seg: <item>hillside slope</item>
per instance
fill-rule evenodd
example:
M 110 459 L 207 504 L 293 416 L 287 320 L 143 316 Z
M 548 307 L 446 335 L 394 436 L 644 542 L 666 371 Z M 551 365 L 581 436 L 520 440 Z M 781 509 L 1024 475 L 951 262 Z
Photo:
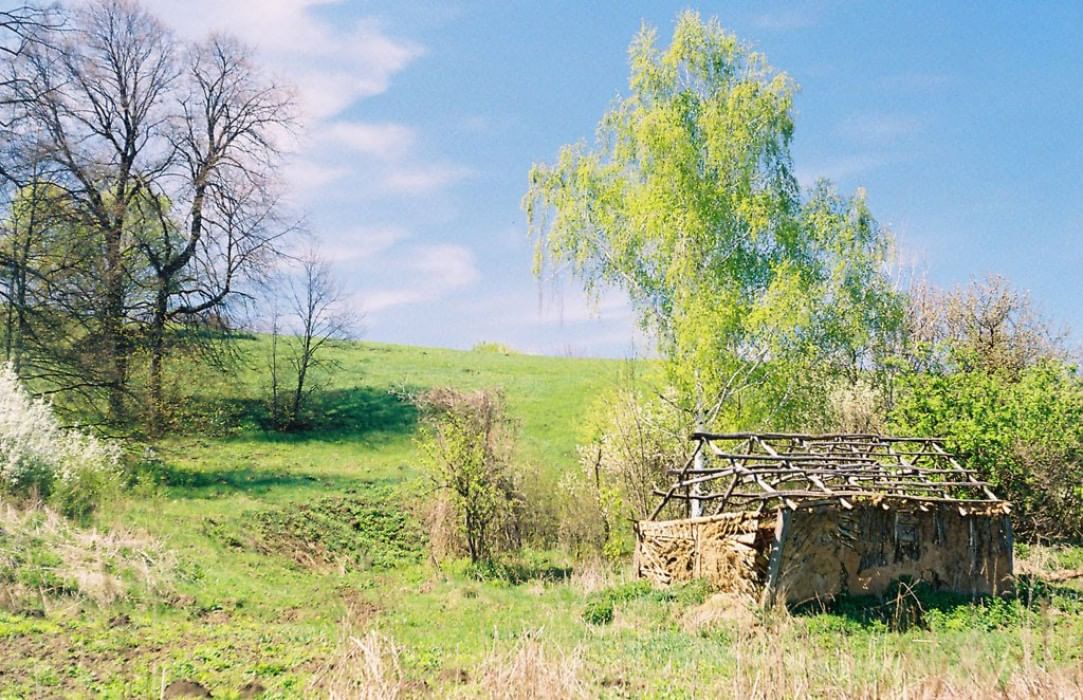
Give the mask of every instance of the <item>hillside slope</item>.
M 536 464 L 551 481 L 575 465 L 574 448 L 590 403 L 618 378 L 622 362 L 522 356 L 361 343 L 342 344 L 333 350 L 338 367 L 330 376 L 311 430 L 287 435 L 261 430 L 266 338 L 246 340 L 250 367 L 226 378 L 178 368 L 187 402 L 176 418 L 177 432 L 148 452 L 138 483 L 126 498 L 101 514 L 100 527 L 149 533 L 160 544 L 93 533 L 75 538 L 87 550 L 74 571 L 46 543 L 72 537 L 32 514 L 20 520 L 0 509 L 0 587 L 9 575 L 39 587 L 20 610 L 0 605 L 0 697 L 174 697 L 185 682 L 221 697 L 326 697 L 334 686 L 340 697 L 884 697 L 1077 696 L 1083 689 L 1079 666 L 1083 633 L 1083 597 L 1077 589 L 1026 580 L 1019 598 L 976 605 L 945 598 L 849 602 L 829 611 L 755 613 L 694 583 L 660 591 L 631 578 L 628 562 L 575 562 L 560 552 L 528 552 L 492 567 L 473 568 L 461 561 L 432 562 L 416 504 L 428 489 L 417 468 L 415 412 L 402 393 L 439 385 L 502 388 L 521 430 L 521 459 Z M 1051 569 L 1080 566 L 1079 549 L 1033 558 Z M 98 599 L 73 594 L 89 581 L 116 587 Z M 151 586 L 137 587 L 140 567 L 165 573 Z M 920 623 L 893 629 L 901 614 Z M 38 523 L 36 531 L 19 535 L 20 523 Z

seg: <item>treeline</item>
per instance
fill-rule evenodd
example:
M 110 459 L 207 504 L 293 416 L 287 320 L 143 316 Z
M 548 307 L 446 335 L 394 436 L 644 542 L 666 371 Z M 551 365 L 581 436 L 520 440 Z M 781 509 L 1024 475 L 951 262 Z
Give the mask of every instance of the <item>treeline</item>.
M 0 44 L 4 53 L 0 91 L 0 286 L 4 353 L 21 377 L 39 392 L 53 394 L 111 425 L 143 424 L 153 432 L 161 431 L 165 400 L 163 382 L 167 360 L 179 354 L 204 366 L 220 366 L 230 358 L 230 344 L 221 342 L 253 290 L 275 260 L 283 237 L 294 228 L 280 204 L 277 174 L 294 112 L 290 94 L 263 73 L 242 44 L 218 34 L 199 42 L 180 41 L 152 15 L 130 0 L 97 0 L 86 5 L 27 7 L 0 13 Z

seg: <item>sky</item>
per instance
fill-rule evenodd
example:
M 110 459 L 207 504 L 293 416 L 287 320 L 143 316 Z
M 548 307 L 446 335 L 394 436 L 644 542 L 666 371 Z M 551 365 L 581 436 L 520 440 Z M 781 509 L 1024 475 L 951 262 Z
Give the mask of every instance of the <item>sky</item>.
M 146 0 L 146 5 L 184 37 L 225 30 L 252 45 L 269 71 L 296 89 L 303 127 L 283 175 L 294 207 L 336 268 L 368 340 L 461 348 L 490 340 L 532 353 L 619 357 L 650 353 L 650 341 L 637 332 L 633 314 L 619 290 L 588 301 L 572 280 L 537 281 L 531 274 L 532 247 L 520 205 L 531 163 L 551 161 L 563 144 L 592 139 L 599 118 L 628 87 L 627 46 L 644 21 L 658 28 L 661 43 L 668 43 L 678 11 L 689 7 L 718 20 L 798 82 L 793 160 L 801 184 L 830 177 L 844 193 L 864 186 L 874 214 L 898 239 L 900 266 L 943 287 L 998 273 L 1029 293 L 1048 319 L 1071 327 L 1073 342 L 1083 340 L 1083 45 L 1083 3 L 797 2 L 566 2 L 294 0 Z

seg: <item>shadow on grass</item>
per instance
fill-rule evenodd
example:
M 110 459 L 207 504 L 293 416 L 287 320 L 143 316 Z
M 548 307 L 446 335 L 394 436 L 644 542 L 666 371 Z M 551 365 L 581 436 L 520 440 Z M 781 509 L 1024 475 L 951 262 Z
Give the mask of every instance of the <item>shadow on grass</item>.
M 525 548 L 519 552 L 473 563 L 468 559 L 450 560 L 444 563 L 445 571 L 468 580 L 495 582 L 516 585 L 532 581 L 556 583 L 569 581 L 574 570 L 562 557 L 551 551 L 537 551 Z
M 171 497 L 185 499 L 199 499 L 234 493 L 241 493 L 251 496 L 265 494 L 273 490 L 306 491 L 325 493 L 329 490 L 344 490 L 350 488 L 386 488 L 397 484 L 398 480 L 393 477 L 377 479 L 358 479 L 345 476 L 317 476 L 280 470 L 270 470 L 246 467 L 224 469 L 190 468 L 159 461 L 141 465 L 137 471 L 136 480 L 152 483 L 169 490 Z
M 285 431 L 276 429 L 266 401 L 257 398 L 191 397 L 184 414 L 203 417 L 204 421 L 194 421 L 174 431 L 179 434 L 212 435 L 226 439 L 261 439 L 271 442 L 298 442 L 327 440 L 370 439 L 377 436 L 390 437 L 413 433 L 417 422 L 417 408 L 407 400 L 383 388 L 366 387 L 318 391 L 308 397 L 302 421 L 296 429 Z
M 271 471 L 247 467 L 224 469 L 189 468 L 161 463 L 144 468 L 143 472 L 159 485 L 180 490 L 177 495 L 196 498 L 205 497 L 204 491 L 213 489 L 262 493 L 274 488 L 288 487 L 293 488 L 325 488 L 329 485 L 352 483 L 342 479 L 319 477 L 282 471 Z
M 417 408 L 406 399 L 387 390 L 368 387 L 356 387 L 348 389 L 338 389 L 325 391 L 314 394 L 309 398 L 300 428 L 291 432 L 275 434 L 286 439 L 307 440 L 357 438 L 379 433 L 390 434 L 410 434 L 415 430 L 418 417 Z M 265 411 L 265 419 L 261 427 L 269 431 L 274 430 Z
M 1083 593 L 1070 588 L 1053 585 L 1034 577 L 1019 576 L 1013 593 L 1003 596 L 974 596 L 936 589 L 924 581 L 915 582 L 905 578 L 896 581 L 880 596 L 841 595 L 829 602 L 812 602 L 793 607 L 790 612 L 796 617 L 813 618 L 814 624 L 855 629 L 885 629 L 902 632 L 912 629 L 990 629 L 1015 627 L 1033 622 L 1040 611 L 1050 608 L 1072 611 L 1083 611 Z M 818 620 L 814 619 L 825 613 L 829 616 Z

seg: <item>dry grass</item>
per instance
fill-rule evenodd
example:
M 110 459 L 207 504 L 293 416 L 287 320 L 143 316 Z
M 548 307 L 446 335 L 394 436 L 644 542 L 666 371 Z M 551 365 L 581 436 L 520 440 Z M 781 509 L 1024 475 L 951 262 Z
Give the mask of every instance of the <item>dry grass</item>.
M 583 660 L 581 650 L 576 648 L 568 652 L 543 644 L 535 634 L 524 636 L 510 651 L 501 652 L 494 649 L 481 665 L 479 672 L 480 685 L 493 700 L 537 700 L 553 698 L 589 698 L 588 686 L 584 678 Z
M 1051 583 L 1076 580 L 1083 580 L 1083 566 L 1066 566 L 1062 564 L 1065 552 L 1064 548 L 1038 545 L 1032 545 L 1027 548 L 1025 556 L 1017 556 L 1014 563 L 1014 567 L 1016 575 L 1029 575 L 1041 578 Z
M 314 677 L 308 688 L 311 693 L 334 700 L 394 700 L 403 696 L 408 687 L 404 679 L 399 660 L 398 647 L 388 638 L 372 630 L 361 636 L 356 636 L 347 630 L 336 654 Z
M 799 624 L 783 615 L 774 615 L 765 627 L 756 630 L 733 646 L 734 673 L 724 685 L 711 689 L 715 695 L 756 699 L 760 698 L 797 697 L 912 700 L 957 700 L 973 698 L 1000 698 L 1004 700 L 1026 700 L 1044 698 L 1083 699 L 1083 669 L 1055 665 L 1045 656 L 1045 643 L 1036 629 L 1020 629 L 1017 650 L 1023 658 L 1014 662 L 1007 652 L 997 652 L 976 644 L 961 650 L 957 657 L 937 651 L 935 639 L 919 639 L 914 643 L 930 645 L 926 649 L 900 648 L 871 640 L 865 649 L 849 647 L 827 648 Z
M 702 604 L 687 608 L 680 616 L 681 627 L 686 632 L 694 634 L 717 630 L 725 630 L 742 634 L 749 634 L 753 632 L 758 623 L 754 601 L 750 596 L 734 593 L 717 593 L 707 598 Z
M 576 563 L 569 581 L 570 586 L 579 593 L 586 595 L 624 583 L 634 578 L 629 567 L 615 568 L 612 562 L 599 558 L 591 558 Z
M 54 511 L 43 506 L 19 507 L 0 501 L 0 570 L 15 573 L 15 580 L 0 588 L 0 605 L 11 608 L 22 608 L 30 600 L 46 606 L 57 603 L 62 598 L 87 600 L 104 607 L 125 599 L 136 589 L 155 595 L 167 593 L 174 579 L 177 563 L 174 554 L 149 535 L 127 530 L 105 532 L 77 527 Z

